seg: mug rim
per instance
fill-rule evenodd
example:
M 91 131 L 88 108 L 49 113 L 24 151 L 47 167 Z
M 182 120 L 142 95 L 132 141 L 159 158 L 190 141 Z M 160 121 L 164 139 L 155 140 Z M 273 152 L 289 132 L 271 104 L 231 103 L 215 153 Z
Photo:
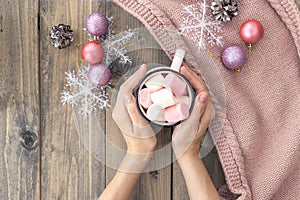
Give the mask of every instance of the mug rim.
M 139 100 L 138 96 L 139 90 L 141 87 L 141 85 L 145 80 L 146 79 L 153 74 L 162 71 L 168 71 L 174 73 L 184 80 L 189 88 L 190 93 L 191 97 L 191 102 L 189 110 L 189 113 L 190 115 L 194 107 L 195 101 L 195 93 L 194 89 L 191 85 L 189 81 L 184 75 L 179 72 L 172 69 L 173 68 L 167 67 L 162 66 L 160 67 L 153 68 L 149 70 L 148 70 L 146 74 L 139 82 L 135 88 L 134 87 L 133 93 L 136 98 L 136 105 L 138 108 L 139 113 L 150 123 L 153 123 L 154 125 L 166 127 L 173 127 L 177 125 L 186 120 L 186 119 L 179 121 L 173 124 L 162 124 L 152 121 L 146 117 L 144 113 L 142 112 L 140 107 L 139 104 Z

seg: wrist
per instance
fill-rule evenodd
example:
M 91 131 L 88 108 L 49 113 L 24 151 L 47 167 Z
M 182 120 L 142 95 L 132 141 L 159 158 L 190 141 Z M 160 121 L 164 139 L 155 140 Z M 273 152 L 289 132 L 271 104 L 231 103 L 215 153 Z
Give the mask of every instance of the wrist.
M 146 153 L 148 154 L 142 153 L 144 154 L 131 153 L 127 152 L 118 170 L 122 172 L 131 173 L 141 173 L 148 164 L 151 159 L 152 155 L 152 153 Z
M 127 153 L 132 154 L 150 155 L 152 154 L 155 148 L 156 147 L 144 146 L 128 146 L 127 149 Z
M 201 147 L 200 143 L 196 142 L 198 143 L 194 143 L 190 144 L 190 146 L 186 149 L 182 148 L 178 148 L 178 147 L 173 145 L 173 149 L 177 159 L 184 157 L 182 158 L 184 158 L 188 157 L 193 158 L 199 157 L 200 147 Z
M 179 157 L 177 161 L 178 161 L 179 165 L 181 166 L 192 163 L 192 162 L 202 160 L 200 157 L 199 153 L 195 154 L 197 153 L 185 153 L 185 154 Z

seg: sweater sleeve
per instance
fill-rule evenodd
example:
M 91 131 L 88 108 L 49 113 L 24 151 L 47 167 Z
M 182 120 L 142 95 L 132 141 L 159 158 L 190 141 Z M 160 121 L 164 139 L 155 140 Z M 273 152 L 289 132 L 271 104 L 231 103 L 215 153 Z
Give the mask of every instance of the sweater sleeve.
M 251 199 L 251 193 L 247 181 L 245 177 L 245 173 L 244 168 L 242 163 L 244 163 L 241 148 L 237 139 L 234 133 L 234 131 L 230 122 L 228 119 L 226 119 L 223 126 L 223 130 L 220 136 L 216 142 L 216 146 L 224 172 L 226 179 L 227 184 L 222 186 L 219 190 L 219 193 L 222 199 L 227 200 L 236 200 L 234 199 L 242 200 Z
M 218 190 L 221 200 L 236 200 L 239 196 L 240 195 L 233 194 L 229 189 L 227 184 L 222 185 L 219 189 L 219 192 Z

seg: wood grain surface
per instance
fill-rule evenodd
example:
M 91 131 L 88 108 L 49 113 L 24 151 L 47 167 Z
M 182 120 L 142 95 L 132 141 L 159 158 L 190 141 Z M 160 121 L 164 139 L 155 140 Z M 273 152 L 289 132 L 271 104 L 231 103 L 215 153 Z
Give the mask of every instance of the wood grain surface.
M 98 111 L 90 118 L 86 120 L 79 116 L 70 106 L 62 105 L 61 100 L 61 93 L 66 81 L 64 72 L 71 70 L 78 70 L 82 64 L 80 53 L 81 45 L 87 41 L 87 34 L 84 30 L 86 17 L 91 13 L 99 11 L 110 16 L 114 16 L 114 29 L 116 33 L 131 29 L 145 27 L 139 21 L 111 2 L 100 0 L 34 0 L 30 1 L 0 0 L 0 114 L 0 199 L 6 200 L 25 199 L 35 200 L 40 199 L 50 200 L 77 199 L 82 200 L 97 199 L 116 171 L 112 166 L 104 164 L 121 161 L 115 158 L 115 152 L 111 147 L 111 143 L 126 151 L 126 145 L 119 130 L 113 121 L 111 116 L 112 110 Z M 185 183 L 178 164 L 175 162 L 160 169 L 147 172 L 142 175 L 132 195 L 132 200 L 189 200 L 187 193 Z M 123 74 L 144 63 L 154 62 L 169 65 L 170 61 L 162 50 L 148 49 L 134 51 L 129 53 L 135 62 L 130 66 L 115 65 L 113 72 L 113 84 L 117 83 Z M 71 47 L 60 50 L 50 46 L 49 32 L 52 26 L 60 23 L 69 24 L 74 31 L 75 39 Z M 225 181 L 216 150 L 214 150 L 203 160 L 216 187 L 219 188 Z M 164 129 L 158 133 L 158 149 L 163 148 L 171 142 L 171 129 Z M 171 149 L 167 150 L 159 162 L 166 163 L 172 158 Z M 148 36 L 149 41 L 156 43 L 152 36 Z M 113 90 L 107 90 L 113 96 Z M 300 7 L 300 0 L 295 1 Z
M 66 81 L 64 71 L 74 70 L 78 71 L 81 65 L 80 56 L 81 43 L 87 41 L 87 34 L 83 30 L 86 17 L 91 13 L 96 11 L 105 12 L 105 1 L 72 0 L 66 1 L 51 1 L 41 0 L 40 5 L 41 28 L 40 29 L 40 47 L 41 51 L 40 56 L 40 71 L 41 84 L 40 88 L 41 96 L 41 172 L 41 186 L 42 199 L 96 199 L 105 187 L 105 166 L 89 153 L 89 145 L 92 140 L 89 135 L 96 131 L 91 126 L 91 120 L 79 120 L 78 115 L 68 106 L 63 106 L 60 98 L 62 90 Z M 49 33 L 51 26 L 61 23 L 68 24 L 73 28 L 75 36 L 74 43 L 70 48 L 60 50 L 52 47 L 49 42 Z M 105 155 L 105 146 L 101 144 L 102 148 L 99 153 Z M 83 144 L 80 135 L 90 140 Z M 78 123 L 80 123 L 82 128 L 78 129 Z
M 142 174 L 141 178 L 137 184 L 133 193 L 131 199 L 162 199 L 167 200 L 171 199 L 171 166 L 169 165 L 162 169 L 155 171 Z M 134 62 L 131 66 L 126 69 L 122 65 L 118 66 L 114 66 L 115 69 L 122 68 L 116 71 L 121 71 L 125 72 L 130 71 L 132 67 L 138 66 L 144 63 L 150 63 L 154 62 L 169 65 L 170 61 L 162 51 L 156 50 L 137 50 L 129 54 Z M 134 29 L 143 28 L 143 25 L 133 17 L 129 15 L 119 7 L 111 3 L 107 3 L 106 11 L 109 16 L 127 16 L 118 19 L 120 20 L 115 20 L 114 26 L 113 28 L 116 32 L 120 32 L 124 31 L 128 28 Z M 115 127 L 113 128 L 107 129 L 106 134 L 108 140 L 120 148 L 126 150 L 126 145 L 124 141 L 120 132 L 113 121 L 111 117 L 111 110 L 108 110 L 107 114 L 106 127 Z M 171 139 L 171 134 L 170 130 L 166 130 L 161 131 L 158 135 L 159 139 L 158 138 L 159 143 L 157 147 L 158 149 L 169 143 Z M 106 185 L 111 180 L 116 171 L 108 167 L 106 175 Z M 113 152 L 107 144 L 106 158 L 111 158 Z M 150 34 L 147 38 L 149 43 L 156 43 L 153 37 Z M 119 79 L 117 73 L 113 73 L 113 79 L 115 84 Z M 169 151 L 169 155 L 164 155 L 171 160 L 171 151 Z M 135 43 L 136 48 L 142 45 Z
M 40 167 L 39 142 L 40 134 L 39 126 L 40 122 L 39 117 L 39 48 L 38 25 L 38 1 L 34 0 L 30 1 L 0 0 L 0 61 L 1 65 L 0 78 L 0 178 L 0 199 L 40 199 Z

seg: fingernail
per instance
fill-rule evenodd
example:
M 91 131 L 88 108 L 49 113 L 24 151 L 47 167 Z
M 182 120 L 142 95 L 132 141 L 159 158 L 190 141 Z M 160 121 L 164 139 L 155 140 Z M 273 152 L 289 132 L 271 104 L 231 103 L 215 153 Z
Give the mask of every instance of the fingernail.
M 146 64 L 142 64 L 140 68 L 140 70 L 142 70 L 147 67 Z
M 133 98 L 131 94 L 126 94 L 125 96 L 125 100 L 126 104 L 128 104 L 132 102 L 133 100 Z
M 198 101 L 203 102 L 205 102 L 207 99 L 207 95 L 205 94 L 203 94 L 198 97 Z

